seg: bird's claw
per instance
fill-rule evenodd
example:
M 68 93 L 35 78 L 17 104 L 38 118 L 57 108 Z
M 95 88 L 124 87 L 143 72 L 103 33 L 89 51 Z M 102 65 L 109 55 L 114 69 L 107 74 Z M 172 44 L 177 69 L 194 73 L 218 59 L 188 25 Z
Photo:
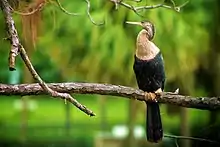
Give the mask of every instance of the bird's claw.
M 149 100 L 153 102 L 157 102 L 156 98 L 156 94 L 154 93 L 149 92 L 145 92 L 144 94 L 145 96 L 145 100 L 148 101 L 149 101 Z
M 160 97 L 161 96 L 163 91 L 162 90 L 160 87 L 158 90 L 157 89 L 154 93 L 148 92 L 150 93 L 146 92 L 145 93 L 145 99 L 146 101 L 151 100 L 153 102 L 157 102 L 157 97 Z

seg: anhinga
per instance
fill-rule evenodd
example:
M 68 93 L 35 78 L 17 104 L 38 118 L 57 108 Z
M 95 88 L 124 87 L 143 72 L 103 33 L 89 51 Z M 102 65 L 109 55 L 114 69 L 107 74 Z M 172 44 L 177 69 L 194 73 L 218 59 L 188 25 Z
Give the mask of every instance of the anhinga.
M 155 28 L 153 24 L 151 22 L 147 21 L 142 21 L 144 22 L 127 22 L 125 23 L 139 25 L 143 28 L 139 33 L 137 37 L 136 46 L 135 60 L 134 62 L 133 69 L 136 76 L 137 83 L 139 88 L 145 92 L 146 92 L 146 96 L 150 96 L 153 100 L 156 96 L 155 93 L 160 93 L 162 92 L 164 88 L 165 78 L 165 74 L 163 58 L 159 48 L 151 41 L 153 39 L 155 32 Z M 147 102 L 147 107 L 146 128 L 147 140 L 151 142 L 157 142 L 163 139 L 163 132 L 161 119 L 159 106 L 157 102 L 155 101 L 151 101 L 153 102 Z

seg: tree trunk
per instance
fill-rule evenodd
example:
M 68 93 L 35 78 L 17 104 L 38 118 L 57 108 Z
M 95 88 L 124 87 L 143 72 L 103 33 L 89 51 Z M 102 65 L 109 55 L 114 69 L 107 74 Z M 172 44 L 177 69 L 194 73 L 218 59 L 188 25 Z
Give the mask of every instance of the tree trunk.
M 66 120 L 64 126 L 65 124 L 65 130 L 66 140 L 65 138 L 66 142 L 66 147 L 69 146 L 70 142 L 70 138 L 71 126 L 71 111 L 70 107 L 71 107 L 69 103 L 65 103 L 65 108 L 66 116 Z
M 128 117 L 128 128 L 129 132 L 128 137 L 126 143 L 127 141 L 127 147 L 135 147 L 137 146 L 136 141 L 134 135 L 134 131 L 136 116 L 136 101 L 133 99 L 132 98 L 129 102 Z M 146 114 L 145 115 L 146 117 Z
M 220 90 L 219 92 L 220 86 L 220 52 L 219 48 L 220 44 L 220 32 L 219 34 L 220 28 L 220 12 L 219 8 L 220 2 L 219 0 L 215 0 L 215 2 L 213 2 L 213 9 L 214 13 L 212 21 L 213 20 L 214 20 L 213 27 L 211 31 L 211 43 L 210 41 L 211 47 L 211 53 L 209 66 L 210 68 L 211 74 L 210 74 L 212 79 L 213 85 L 213 92 L 211 93 L 212 97 L 214 95 L 220 95 Z M 211 125 L 216 122 L 217 114 L 217 112 L 215 112 L 211 111 L 210 114 L 209 125 Z
M 28 103 L 30 96 L 23 96 L 21 100 L 22 100 L 22 107 L 21 122 L 21 140 L 24 144 L 26 142 L 27 138 L 28 121 Z M 26 83 L 31 83 L 32 79 L 32 77 L 29 71 L 26 67 L 24 67 L 23 82 Z
M 106 97 L 104 96 L 98 96 L 99 103 L 100 109 L 100 118 L 101 116 L 100 124 L 100 128 L 101 132 L 105 132 L 107 129 L 107 127 L 108 123 L 107 125 L 106 114 L 107 116 L 106 107 Z
M 181 130 L 180 132 L 182 136 L 190 136 L 190 131 L 189 120 L 188 113 L 189 115 L 188 111 L 189 112 L 187 108 L 181 108 L 180 111 L 181 120 L 180 122 Z M 184 140 L 181 140 L 181 146 L 184 147 L 190 147 L 190 140 L 184 139 L 186 140 L 182 139 Z

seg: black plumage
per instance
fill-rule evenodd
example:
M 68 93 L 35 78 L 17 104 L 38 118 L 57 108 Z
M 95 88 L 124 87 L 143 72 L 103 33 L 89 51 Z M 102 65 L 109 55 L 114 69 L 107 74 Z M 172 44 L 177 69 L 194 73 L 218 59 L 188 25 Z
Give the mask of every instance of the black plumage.
M 147 92 L 154 92 L 160 88 L 163 90 L 164 89 L 165 77 L 164 65 L 163 58 L 161 52 L 159 52 L 153 59 L 147 60 L 142 60 L 135 56 L 135 60 L 134 62 L 133 69 L 135 73 L 137 82 L 140 89 Z
M 135 55 L 135 61 L 133 67 L 138 85 L 139 89 L 140 89 L 146 92 L 154 92 L 160 88 L 163 90 L 164 89 L 165 77 L 164 67 L 163 60 L 161 53 L 159 52 L 155 57 L 155 58 L 148 60 L 149 61 L 138 59 Z M 146 127 L 147 139 L 152 142 L 157 142 L 162 139 L 163 135 L 162 123 L 161 120 L 160 111 L 158 103 L 154 102 L 150 102 L 147 106 Z
M 154 37 L 155 32 L 155 28 L 153 24 L 151 22 L 147 21 L 144 21 L 140 22 L 125 22 L 129 24 L 134 24 L 142 26 L 143 28 L 139 33 L 137 38 L 136 45 L 135 61 L 134 62 L 133 69 L 135 73 L 136 78 L 139 89 L 143 90 L 144 92 L 151 93 L 162 92 L 164 88 L 165 78 L 165 74 L 163 58 L 159 48 L 151 41 Z M 157 142 L 163 138 L 163 132 L 161 119 L 159 106 L 157 102 L 156 101 L 152 101 L 147 103 L 147 110 L 146 115 L 147 113 L 146 122 L 146 132 L 148 141 L 153 142 Z

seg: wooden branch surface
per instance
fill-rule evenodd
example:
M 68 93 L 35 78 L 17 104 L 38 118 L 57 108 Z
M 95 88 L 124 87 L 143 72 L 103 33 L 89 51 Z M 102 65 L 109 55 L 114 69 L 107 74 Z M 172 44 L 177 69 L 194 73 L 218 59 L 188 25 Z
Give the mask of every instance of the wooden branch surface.
M 19 39 L 12 16 L 11 15 L 11 11 L 12 9 L 7 0 L 1 0 L 0 2 L 0 6 L 3 12 L 7 26 L 8 26 L 7 30 L 10 37 L 9 40 L 11 41 L 11 45 L 12 47 L 10 51 L 9 58 L 9 69 L 11 70 L 15 70 L 15 58 L 19 49 L 21 57 L 22 58 L 26 66 L 30 72 L 32 76 L 39 84 L 45 92 L 46 93 L 53 97 L 58 97 L 65 100 L 66 101 L 68 101 L 74 105 L 79 109 L 84 112 L 90 116 L 95 116 L 95 112 L 94 114 L 90 109 L 85 106 L 81 104 L 68 93 L 60 93 L 51 89 L 47 85 L 41 78 L 38 74 L 36 70 L 34 68 L 23 46 L 19 43 Z
M 19 52 L 19 40 L 16 28 L 15 29 L 15 24 L 13 19 L 12 17 L 12 13 L 10 7 L 10 6 L 7 0 L 1 0 L 0 2 L 0 6 L 4 15 L 5 20 L 7 28 L 7 31 L 8 35 L 9 35 L 7 39 L 9 39 L 11 43 L 11 48 L 9 54 L 9 70 L 15 70 L 15 59 Z
M 134 98 L 140 101 L 145 101 L 144 92 L 140 90 L 124 86 L 118 85 L 105 84 L 91 83 L 51 83 L 47 85 L 52 89 L 58 92 L 65 93 L 86 94 L 96 94 L 105 95 L 118 96 L 131 99 L 132 98 Z M 179 106 L 183 107 L 200 109 L 207 110 L 215 110 L 220 109 L 220 97 L 199 97 L 185 96 L 176 94 L 169 92 L 164 92 L 160 98 L 158 98 L 158 102 L 161 103 L 165 103 Z M 44 91 L 39 84 L 24 84 L 14 85 L 4 84 L 0 84 L 0 95 L 10 96 L 11 95 L 19 95 L 23 96 L 28 95 L 43 95 L 48 93 Z M 151 101 L 149 100 L 145 100 L 147 101 Z

